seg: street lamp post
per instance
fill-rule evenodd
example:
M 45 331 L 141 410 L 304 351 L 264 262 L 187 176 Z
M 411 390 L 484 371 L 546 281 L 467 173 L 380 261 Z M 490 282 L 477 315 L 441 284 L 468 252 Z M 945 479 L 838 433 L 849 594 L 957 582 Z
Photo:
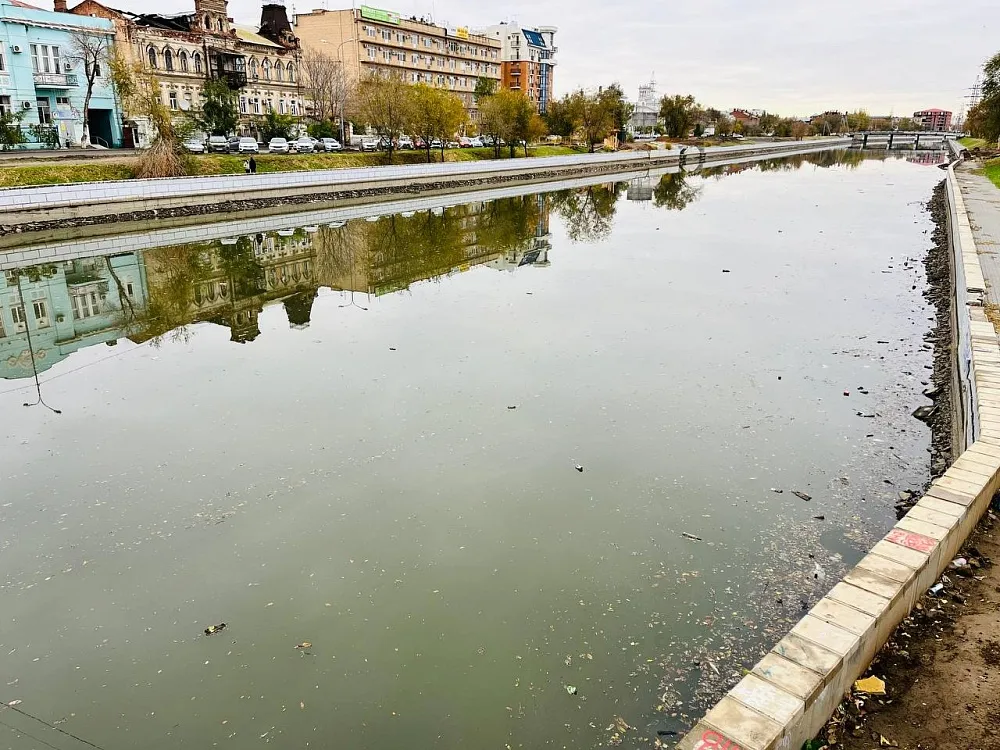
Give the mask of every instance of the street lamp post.
M 352 42 L 357 42 L 357 37 L 353 37 L 338 44 L 337 54 L 338 62 L 341 67 L 341 79 L 342 89 L 340 93 L 340 108 L 339 115 L 340 125 L 341 145 L 346 149 L 345 138 L 344 115 L 344 101 L 346 97 L 346 76 L 344 72 L 344 65 L 342 57 L 342 50 L 345 45 Z

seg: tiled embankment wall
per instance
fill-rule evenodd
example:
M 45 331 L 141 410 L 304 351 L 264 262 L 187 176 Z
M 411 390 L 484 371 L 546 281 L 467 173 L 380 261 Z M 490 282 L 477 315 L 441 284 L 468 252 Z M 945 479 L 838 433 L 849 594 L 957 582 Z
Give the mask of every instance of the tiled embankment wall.
M 679 743 L 680 750 L 798 750 L 821 729 L 843 697 L 922 594 L 935 583 L 983 515 L 1000 483 L 1000 348 L 994 326 L 987 320 L 982 304 L 985 283 L 968 216 L 953 170 L 949 167 L 947 187 L 950 212 L 950 234 L 955 265 L 956 329 L 960 393 L 954 399 L 967 402 L 963 453 L 907 515 L 780 641 Z

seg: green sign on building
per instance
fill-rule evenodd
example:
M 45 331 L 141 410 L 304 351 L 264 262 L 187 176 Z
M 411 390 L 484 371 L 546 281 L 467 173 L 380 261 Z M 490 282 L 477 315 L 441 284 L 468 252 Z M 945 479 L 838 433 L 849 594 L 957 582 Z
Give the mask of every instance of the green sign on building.
M 400 22 L 400 17 L 398 13 L 370 7 L 362 5 L 360 9 L 362 18 L 398 25 Z

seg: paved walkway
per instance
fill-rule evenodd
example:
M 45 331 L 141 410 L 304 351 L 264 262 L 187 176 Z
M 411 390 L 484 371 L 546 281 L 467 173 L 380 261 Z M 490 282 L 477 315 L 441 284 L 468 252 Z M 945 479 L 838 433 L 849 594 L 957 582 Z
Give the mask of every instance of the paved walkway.
M 970 219 L 983 273 L 987 283 L 987 302 L 1000 307 L 1000 190 L 987 177 L 974 173 L 975 163 L 969 163 L 956 169 L 956 175 Z

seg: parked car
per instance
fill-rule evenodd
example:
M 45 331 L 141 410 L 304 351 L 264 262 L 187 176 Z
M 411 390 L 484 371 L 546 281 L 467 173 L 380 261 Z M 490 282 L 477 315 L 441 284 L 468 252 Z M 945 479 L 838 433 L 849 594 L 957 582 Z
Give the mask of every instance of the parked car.
M 290 146 L 286 138 L 276 137 L 270 140 L 268 144 L 268 151 L 271 153 L 290 153 Z
M 316 150 L 322 150 L 328 152 L 334 152 L 343 150 L 342 144 L 334 138 L 321 138 L 316 146 Z
M 477 137 L 472 137 L 470 145 L 474 148 L 481 148 L 485 146 L 484 142 L 481 138 Z
M 257 139 L 245 137 L 238 139 L 236 146 L 236 152 L 243 154 L 255 154 L 260 153 L 260 149 L 257 145 Z
M 205 145 L 202 141 L 192 138 L 187 140 L 183 143 L 183 147 L 190 153 L 202 154 L 205 153 Z
M 459 137 L 458 143 L 459 147 L 466 148 L 472 146 L 472 139 L 465 136 Z
M 440 149 L 443 145 L 441 140 L 439 139 L 433 139 L 431 143 L 431 148 L 436 149 Z
M 414 143 L 412 139 L 408 136 L 401 136 L 397 142 L 397 149 L 410 149 L 414 148 Z
M 460 143 L 456 141 L 448 141 L 445 145 L 446 148 L 458 148 L 460 147 Z
M 299 138 L 291 145 L 297 153 L 313 153 L 315 150 L 315 146 L 312 140 L 308 136 Z
M 427 144 L 425 140 L 418 136 L 414 138 L 414 148 L 419 149 L 427 149 Z
M 223 153 L 229 151 L 229 139 L 224 136 L 212 135 L 208 141 L 208 150 L 211 152 L 219 152 Z
M 377 151 L 379 149 L 380 143 L 379 139 L 371 138 L 367 138 L 362 140 L 361 147 L 362 151 L 371 152 Z

